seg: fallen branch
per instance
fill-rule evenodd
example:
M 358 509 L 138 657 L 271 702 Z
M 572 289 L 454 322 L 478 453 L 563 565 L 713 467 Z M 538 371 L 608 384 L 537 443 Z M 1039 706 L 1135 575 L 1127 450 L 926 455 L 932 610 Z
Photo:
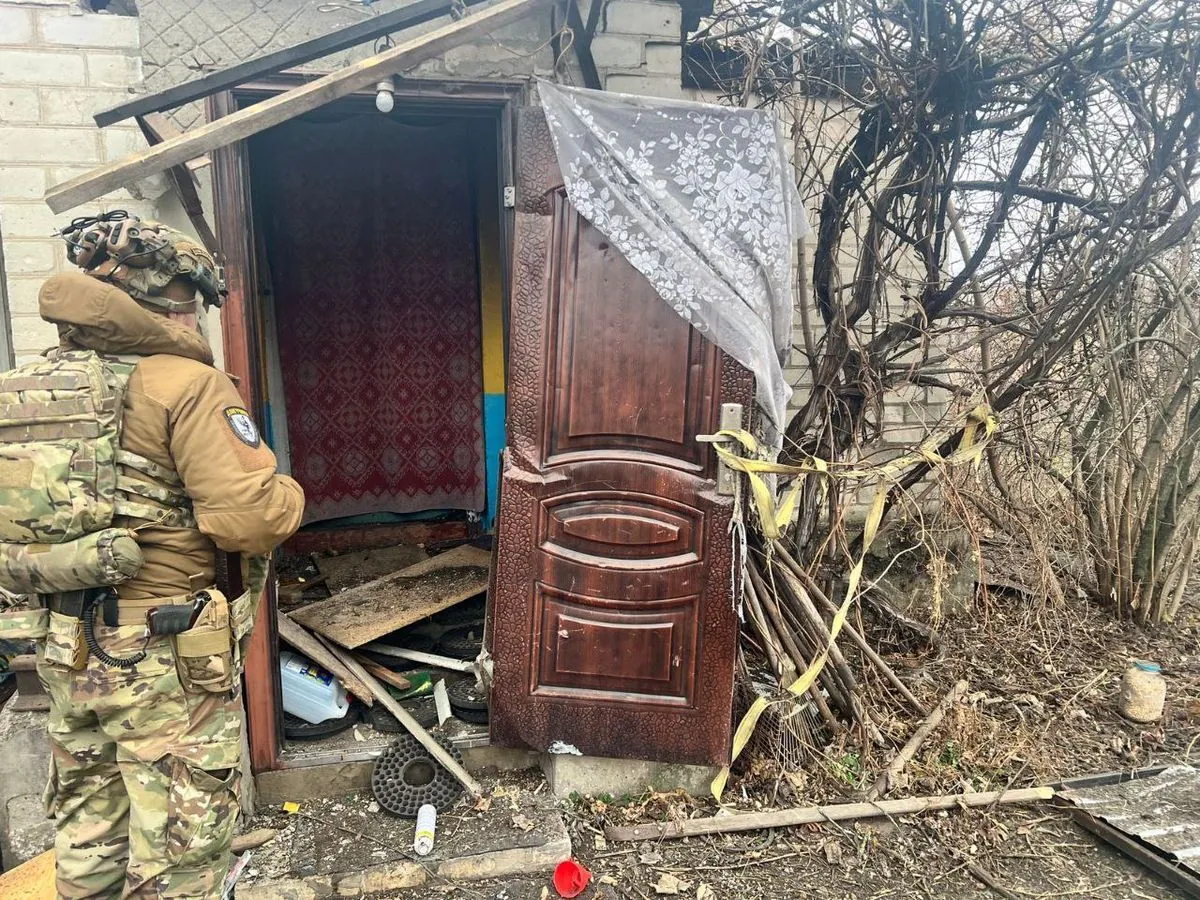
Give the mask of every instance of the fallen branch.
M 436 760 L 461 782 L 474 797 L 479 798 L 483 796 L 483 789 L 475 779 L 420 725 L 416 721 L 406 709 L 389 694 L 385 688 L 346 651 L 321 638 L 318 639 L 333 653 L 369 688 L 376 698 L 422 745 Z
M 737 832 L 876 817 L 900 815 L 958 808 L 981 807 L 1052 799 L 1055 793 L 1053 787 L 1044 786 L 1003 792 L 996 791 L 842 804 L 819 807 L 808 807 L 696 819 L 678 822 L 656 823 L 632 826 L 615 826 L 604 829 L 607 840 L 620 841 L 669 839 L 710 834 Z
M 892 669 L 869 644 L 863 636 L 848 620 L 843 625 L 842 630 L 886 679 L 920 715 L 924 716 L 929 713 L 907 686 Z M 837 605 L 825 594 L 808 574 L 787 551 L 780 542 L 774 541 L 774 548 L 790 574 L 833 615 L 838 611 Z
M 865 798 L 868 801 L 874 800 L 892 787 L 904 768 L 943 719 L 947 711 L 958 702 L 968 689 L 968 681 L 960 680 L 917 729 L 909 740 L 893 759 L 867 792 Z

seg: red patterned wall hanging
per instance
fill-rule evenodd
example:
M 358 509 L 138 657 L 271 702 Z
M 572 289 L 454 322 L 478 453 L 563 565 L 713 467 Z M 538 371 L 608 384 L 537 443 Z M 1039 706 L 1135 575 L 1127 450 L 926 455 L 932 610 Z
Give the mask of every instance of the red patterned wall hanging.
M 264 230 L 275 306 L 293 474 L 306 490 L 306 522 L 378 512 L 408 513 L 434 509 L 482 510 L 485 498 L 478 268 L 470 159 L 464 127 L 456 123 L 406 124 L 373 112 L 323 122 L 296 121 L 269 131 L 252 143 L 254 201 L 257 218 Z

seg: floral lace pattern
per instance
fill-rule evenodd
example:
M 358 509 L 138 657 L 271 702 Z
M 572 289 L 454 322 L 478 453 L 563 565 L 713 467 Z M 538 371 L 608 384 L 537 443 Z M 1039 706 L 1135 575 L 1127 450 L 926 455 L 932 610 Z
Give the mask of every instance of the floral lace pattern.
M 796 242 L 809 230 L 780 137 L 778 122 L 772 112 L 576 89 L 539 80 L 539 88 L 569 200 L 588 221 L 611 241 L 677 313 L 755 375 L 758 403 L 778 431 L 783 428 L 791 391 L 782 369 L 792 338 L 791 255 Z

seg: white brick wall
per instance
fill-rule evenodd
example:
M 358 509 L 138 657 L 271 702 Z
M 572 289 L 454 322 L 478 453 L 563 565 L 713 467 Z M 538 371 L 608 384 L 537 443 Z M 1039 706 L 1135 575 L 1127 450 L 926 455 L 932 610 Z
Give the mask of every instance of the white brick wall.
M 77 4 L 58 0 L 0 0 L 0 239 L 3 243 L 4 276 L 14 353 L 18 362 L 27 360 L 56 341 L 55 329 L 37 316 L 37 293 L 44 278 L 67 267 L 64 245 L 53 233 L 75 216 L 114 205 L 131 206 L 129 191 L 119 191 L 83 208 L 54 216 L 42 199 L 46 189 L 95 165 L 145 145 L 135 125 L 122 125 L 99 131 L 90 117 L 97 111 L 121 101 L 140 78 L 139 34 L 137 18 L 84 12 Z M 153 212 L 149 204 L 140 204 L 143 215 Z

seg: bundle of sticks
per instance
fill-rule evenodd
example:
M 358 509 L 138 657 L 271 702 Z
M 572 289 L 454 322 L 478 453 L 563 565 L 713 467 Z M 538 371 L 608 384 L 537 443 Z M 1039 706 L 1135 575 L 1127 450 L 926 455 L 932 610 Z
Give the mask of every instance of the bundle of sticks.
M 828 646 L 829 654 L 827 663 L 807 693 L 829 732 L 836 734 L 856 725 L 865 737 L 879 746 L 886 743 L 863 699 L 858 676 L 842 648 L 842 643 L 856 647 L 860 674 L 873 667 L 904 703 L 923 717 L 929 712 L 862 634 L 848 619 L 836 639 L 831 642 L 830 624 L 839 606 L 779 540 L 772 540 L 750 550 L 744 587 L 747 636 L 765 657 L 783 689 L 789 687 Z

